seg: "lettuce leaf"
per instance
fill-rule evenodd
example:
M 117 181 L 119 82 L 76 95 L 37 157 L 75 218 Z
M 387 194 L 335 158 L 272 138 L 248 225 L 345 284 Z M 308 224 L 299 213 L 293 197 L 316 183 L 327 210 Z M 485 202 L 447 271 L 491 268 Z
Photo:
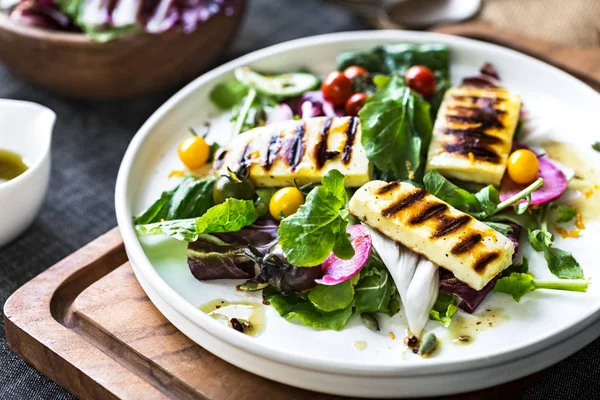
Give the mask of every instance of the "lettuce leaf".
M 457 296 L 440 290 L 437 300 L 429 314 L 431 320 L 439 321 L 443 325 L 448 328 L 451 323 L 451 318 L 458 310 L 457 304 L 458 302 Z
M 190 242 L 198 240 L 199 235 L 203 233 L 226 232 L 237 232 L 242 228 L 255 222 L 260 215 L 253 202 L 249 200 L 241 200 L 230 198 L 223 203 L 212 207 L 205 214 L 198 218 L 194 218 L 161 222 L 150 224 L 136 226 L 138 236 L 157 235 L 168 235 L 178 240 Z
M 380 177 L 385 180 L 404 180 L 408 179 L 420 182 L 423 176 L 427 151 L 432 135 L 432 123 L 429 113 L 430 106 L 421 96 L 406 86 L 402 77 L 394 76 L 386 87 L 368 98 L 359 113 L 362 131 L 361 143 L 365 149 L 368 159 L 373 162 L 381 173 Z
M 582 280 L 578 279 L 572 280 L 546 281 L 539 281 L 534 279 L 533 275 L 526 273 L 513 272 L 508 276 L 506 276 L 498 280 L 493 290 L 493 291 L 512 295 L 513 299 L 518 302 L 519 302 L 522 296 L 531 291 L 538 289 L 546 289 L 561 290 L 579 292 L 586 292 L 589 284 L 588 280 Z
M 350 242 L 346 230 L 348 214 L 347 204 L 348 196 L 344 188 L 344 176 L 337 170 L 330 170 L 322 180 L 322 185 L 315 188 L 309 193 L 304 204 L 300 207 L 296 213 L 282 220 L 279 229 L 279 242 L 288 261 L 293 264 L 300 267 L 309 267 L 321 264 L 329 255 L 333 251 L 338 258 L 349 259 L 355 254 Z
M 177 187 L 169 191 L 163 192 L 160 198 L 145 210 L 133 219 L 135 224 L 147 224 L 165 221 L 198 217 L 202 216 L 206 211 L 214 205 L 212 193 L 216 177 L 199 178 L 192 176 L 186 176 Z
M 276 310 L 285 319 L 299 322 L 307 326 L 317 329 L 324 329 L 341 330 L 352 316 L 363 312 L 376 313 L 384 313 L 391 316 L 397 313 L 399 309 L 399 297 L 396 287 L 387 270 L 377 255 L 372 253 L 370 260 L 361 271 L 360 275 L 336 285 L 316 285 L 308 294 L 294 293 L 285 295 L 270 287 L 263 289 L 263 296 Z

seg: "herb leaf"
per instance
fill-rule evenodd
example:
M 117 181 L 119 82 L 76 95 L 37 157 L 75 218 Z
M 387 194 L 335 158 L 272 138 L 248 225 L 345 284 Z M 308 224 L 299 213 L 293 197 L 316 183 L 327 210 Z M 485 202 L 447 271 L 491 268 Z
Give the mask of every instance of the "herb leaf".
M 238 231 L 242 228 L 255 222 L 260 215 L 252 201 L 229 198 L 223 203 L 212 207 L 205 214 L 198 218 L 182 219 L 135 226 L 139 236 L 156 235 L 164 234 L 172 237 L 178 240 L 192 242 L 198 240 L 198 235 L 203 233 L 234 232 Z
M 544 256 L 548 264 L 549 269 L 553 274 L 562 279 L 580 279 L 584 277 L 583 271 L 579 264 L 571 253 L 551 246 L 546 246 L 543 250 Z
M 209 95 L 210 100 L 219 108 L 225 110 L 229 110 L 241 101 L 248 93 L 248 87 L 236 80 L 231 80 L 216 85 L 211 91 Z
M 451 323 L 451 318 L 458 310 L 457 305 L 458 301 L 457 296 L 443 291 L 440 291 L 437 299 L 432 309 L 429 314 L 429 318 L 432 320 L 439 321 L 443 325 L 448 328 Z
M 590 282 L 583 280 L 553 281 L 541 281 L 535 280 L 531 274 L 514 272 L 498 280 L 493 290 L 493 291 L 512 295 L 513 299 L 518 302 L 520 301 L 521 297 L 530 291 L 538 289 L 545 289 L 560 290 L 580 292 L 586 292 Z
M 592 144 L 592 148 L 597 151 L 600 152 L 600 142 L 594 142 L 596 143 Z
M 354 250 L 351 245 L 346 231 L 348 211 L 346 206 L 347 194 L 343 189 L 344 176 L 337 170 L 330 170 L 322 181 L 322 185 L 315 188 L 308 195 L 305 202 L 296 213 L 282 220 L 279 229 L 279 242 L 288 261 L 297 266 L 315 266 L 321 264 L 329 255 L 333 251 L 338 258 L 349 259 L 354 255 Z
M 576 210 L 573 208 L 567 205 L 562 205 L 552 206 L 552 208 L 556 208 L 556 213 L 555 222 L 560 223 L 565 223 L 571 221 L 576 215 Z
M 169 191 L 165 191 L 158 200 L 149 207 L 134 218 L 134 224 L 147 224 L 157 222 L 198 217 L 204 214 L 208 209 L 214 205 L 212 193 L 216 177 L 199 178 L 191 176 L 186 176 L 177 187 Z
M 535 250 L 539 252 L 543 251 L 545 247 L 549 247 L 554 243 L 554 239 L 553 235 L 549 232 L 538 229 L 529 232 L 529 240 L 531 245 Z
M 432 129 L 432 123 L 429 114 L 429 104 L 419 95 L 408 88 L 401 77 L 395 75 L 386 87 L 368 98 L 364 106 L 359 113 L 362 131 L 362 137 L 361 141 L 368 158 L 384 175 L 389 180 L 401 180 L 408 179 L 421 181 L 425 164 L 426 153 L 431 139 Z
M 325 312 L 329 312 L 346 308 L 351 305 L 354 299 L 354 285 L 351 278 L 350 279 L 335 285 L 326 285 L 318 284 L 310 291 L 307 297 L 314 306 L 318 309 Z

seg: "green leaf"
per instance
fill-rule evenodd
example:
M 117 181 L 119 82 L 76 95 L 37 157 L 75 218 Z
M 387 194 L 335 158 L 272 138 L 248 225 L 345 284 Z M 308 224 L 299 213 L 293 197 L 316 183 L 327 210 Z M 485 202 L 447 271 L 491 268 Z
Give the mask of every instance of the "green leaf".
M 484 223 L 503 235 L 506 236 L 510 235 L 513 231 L 513 227 L 510 225 L 503 223 L 498 222 L 484 221 Z
M 512 295 L 513 299 L 518 302 L 520 301 L 521 297 L 530 291 L 538 289 L 543 289 L 560 290 L 578 292 L 586 292 L 589 285 L 588 281 L 578 279 L 572 280 L 546 281 L 541 281 L 535 280 L 531 274 L 514 272 L 498 280 L 493 290 L 493 291 Z
M 512 210 L 508 211 L 508 210 L 501 213 L 495 214 L 486 218 L 486 223 L 487 221 L 494 222 L 511 222 L 516 224 L 520 226 L 525 229 L 531 230 L 535 230 L 537 227 L 537 222 L 535 216 L 531 213 L 526 213 L 519 215 L 515 214 Z
M 552 273 L 558 277 L 564 279 L 580 279 L 584 277 L 584 273 L 579 264 L 570 252 L 564 251 L 554 247 L 548 246 L 543 249 L 544 257 L 546 259 L 549 268 Z
M 524 273 L 517 273 L 513 272 L 508 276 L 503 277 L 497 281 L 493 291 L 512 295 L 513 299 L 518 302 L 519 302 L 522 296 L 528 292 L 535 290 L 535 286 L 532 275 Z
M 440 290 L 437 300 L 429 314 L 431 320 L 439 321 L 443 325 L 446 327 L 449 327 L 451 323 L 451 318 L 458 310 L 457 306 L 458 302 L 457 296 Z
M 354 255 L 354 251 L 349 241 L 346 230 L 348 213 L 346 204 L 347 195 L 343 187 L 344 177 L 338 170 L 330 170 L 323 179 L 323 184 L 313 189 L 306 198 L 306 202 L 300 207 L 296 213 L 282 220 L 279 229 L 279 242 L 288 261 L 297 266 L 315 266 L 321 264 L 329 255 L 333 251 L 338 258 L 349 259 Z
M 513 273 L 528 273 L 529 269 L 529 262 L 527 258 L 523 257 L 522 263 L 519 265 L 512 265 L 508 268 L 503 271 L 504 276 L 508 276 Z
M 525 213 L 527 210 L 530 204 L 532 199 L 531 194 L 527 194 L 526 201 L 522 203 L 518 203 L 514 205 L 514 211 L 517 215 L 521 215 Z
M 592 148 L 597 151 L 600 152 L 600 142 L 594 142 L 596 143 L 592 144 Z
M 284 319 L 292 321 L 296 320 L 304 325 L 317 329 L 329 329 L 338 331 L 344 328 L 347 322 L 353 314 L 352 307 L 350 306 L 343 309 L 330 312 L 324 312 L 319 310 L 301 294 L 295 294 L 283 295 L 270 287 L 263 289 L 263 297 Z
M 550 232 L 538 229 L 528 232 L 529 241 L 534 250 L 539 252 L 544 251 L 545 248 L 551 246 L 554 242 L 554 237 Z
M 172 190 L 163 192 L 160 198 L 149 207 L 134 218 L 134 224 L 146 224 L 172 220 L 192 218 L 202 216 L 208 209 L 214 205 L 212 193 L 216 177 L 199 178 L 191 176 L 186 176 L 177 187 Z
M 361 270 L 360 279 L 354 288 L 355 292 L 354 306 L 357 313 L 367 312 L 372 313 L 384 313 L 391 316 L 397 313 L 399 309 L 399 295 L 395 285 L 387 269 L 377 254 L 373 252 L 366 266 Z
M 480 201 L 477 196 L 451 182 L 435 170 L 432 170 L 427 173 L 423 179 L 423 182 L 427 191 L 431 194 L 450 204 L 454 207 L 466 213 L 477 213 L 481 211 Z M 488 194 L 484 192 L 479 195 L 483 198 L 493 196 L 493 193 L 488 190 Z
M 359 114 L 362 131 L 361 143 L 365 149 L 368 158 L 379 170 L 384 172 L 388 179 L 402 180 L 407 179 L 421 181 L 424 168 L 427 150 L 431 139 L 432 129 L 432 123 L 429 114 L 429 104 L 420 96 L 406 87 L 403 78 L 394 76 L 386 87 L 368 98 Z
M 136 226 L 138 236 L 157 235 L 164 234 L 179 240 L 190 242 L 197 240 L 199 234 L 205 233 L 228 232 L 235 232 L 248 225 L 251 225 L 260 216 L 252 201 L 229 198 L 223 203 L 212 207 L 203 215 L 199 218 L 195 218 L 160 222 L 156 223 Z
M 485 187 L 475 194 L 475 196 L 479 203 L 479 208 L 480 212 L 476 213 L 477 214 L 476 218 L 483 219 L 495 213 L 497 209 L 498 204 L 500 203 L 499 194 L 497 190 L 494 186 L 490 185 Z
M 325 285 L 319 284 L 312 289 L 310 291 L 307 297 L 314 306 L 318 309 L 325 312 L 329 312 L 344 309 L 351 305 L 354 299 L 354 286 L 351 279 L 335 285 Z
M 209 95 L 210 100 L 218 107 L 224 110 L 228 110 L 241 102 L 244 97 L 248 94 L 248 87 L 236 80 L 231 80 L 229 81 L 217 84 L 211 91 Z
M 560 223 L 565 223 L 570 221 L 575 218 L 576 214 L 576 210 L 568 205 L 560 205 L 552 206 L 552 208 L 556 208 L 556 213 L 555 222 Z

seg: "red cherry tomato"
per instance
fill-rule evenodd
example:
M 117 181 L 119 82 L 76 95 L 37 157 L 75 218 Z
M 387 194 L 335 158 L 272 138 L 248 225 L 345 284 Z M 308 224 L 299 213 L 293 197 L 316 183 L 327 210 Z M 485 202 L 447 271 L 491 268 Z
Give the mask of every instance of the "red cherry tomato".
M 347 115 L 356 116 L 362 107 L 363 107 L 364 103 L 368 97 L 368 93 L 356 93 L 349 98 L 346 102 L 345 107 L 345 112 Z
M 335 105 L 344 105 L 353 92 L 352 83 L 342 72 L 334 71 L 329 74 L 323 81 L 322 88 L 323 95 L 325 99 Z
M 420 65 L 416 65 L 407 70 L 404 76 L 405 80 L 409 87 L 425 97 L 431 96 L 435 93 L 437 81 L 434 73 L 427 67 Z
M 352 80 L 357 77 L 360 76 L 368 74 L 367 70 L 361 67 L 357 66 L 350 66 L 343 71 L 344 75 L 350 80 Z

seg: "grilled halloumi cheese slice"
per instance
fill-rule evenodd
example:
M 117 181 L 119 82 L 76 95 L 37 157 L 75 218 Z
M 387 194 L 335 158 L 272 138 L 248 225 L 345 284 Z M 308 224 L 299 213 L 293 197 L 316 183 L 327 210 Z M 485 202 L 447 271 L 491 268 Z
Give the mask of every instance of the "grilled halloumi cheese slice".
M 521 105 L 520 97 L 502 88 L 487 88 L 459 87 L 448 90 L 440 107 L 434 128 L 432 141 L 428 153 L 427 170 L 436 170 L 446 177 L 468 181 L 499 186 L 505 171 L 512 145 L 513 137 L 518 122 Z
M 351 214 L 366 224 L 428 259 L 437 265 L 451 271 L 460 280 L 476 290 L 480 290 L 500 272 L 511 265 L 514 246 L 510 240 L 485 224 L 462 212 L 423 190 L 408 183 L 376 181 L 371 181 L 358 189 L 351 199 L 349 205 L 349 210 Z
M 359 187 L 370 180 L 372 168 L 361 142 L 361 131 L 359 119 L 355 117 L 318 117 L 305 120 L 292 120 L 253 129 L 234 138 L 232 142 L 221 148 L 214 161 L 213 168 L 219 173 L 226 173 L 228 168 L 235 171 L 243 164 L 249 166 L 250 178 L 256 186 L 260 187 L 292 185 L 295 179 L 297 184 L 318 183 L 329 170 L 336 169 L 345 175 L 345 187 Z

